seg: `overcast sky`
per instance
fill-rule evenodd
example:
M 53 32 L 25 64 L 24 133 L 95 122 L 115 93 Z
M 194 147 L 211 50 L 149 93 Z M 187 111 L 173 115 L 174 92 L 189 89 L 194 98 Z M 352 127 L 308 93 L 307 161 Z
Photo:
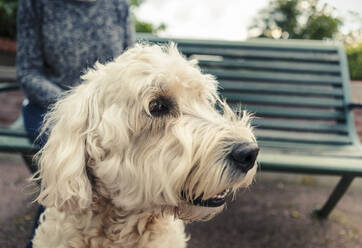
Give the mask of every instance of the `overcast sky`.
M 158 24 L 164 22 L 167 26 L 167 30 L 160 35 L 165 36 L 191 38 L 215 39 L 236 40 L 244 40 L 247 36 L 247 29 L 250 25 L 253 18 L 261 8 L 267 6 L 269 0 L 146 0 L 136 12 L 137 17 L 141 20 Z M 357 11 L 362 14 L 362 0 L 320 0 L 336 8 L 338 12 L 341 16 L 346 16 L 349 10 Z M 347 26 L 345 32 L 357 24 L 348 21 Z

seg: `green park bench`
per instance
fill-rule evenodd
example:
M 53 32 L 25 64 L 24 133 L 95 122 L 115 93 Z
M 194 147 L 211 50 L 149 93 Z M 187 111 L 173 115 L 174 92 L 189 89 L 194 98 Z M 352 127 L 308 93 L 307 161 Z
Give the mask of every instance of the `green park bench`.
M 0 152 L 11 153 L 21 153 L 29 169 L 34 173 L 36 170 L 35 165 L 31 161 L 32 155 L 38 150 L 29 140 L 26 133 L 23 125 L 22 116 L 20 116 L 14 123 L 8 126 L 0 126 Z M 4 67 L 0 67 L 0 94 L 11 91 L 15 91 L 20 90 L 20 86 L 16 83 L 15 72 L 15 68 Z M 2 108 L 5 106 L 1 106 Z
M 154 43 L 166 43 L 171 40 L 177 43 L 179 49 L 186 57 L 199 59 L 199 64 L 204 72 L 215 75 L 220 83 L 220 93 L 231 105 L 236 107 L 240 105 L 244 108 L 255 114 L 254 125 L 258 143 L 261 149 L 258 160 L 262 171 L 274 171 L 338 176 L 342 178 L 325 204 L 321 209 L 316 211 L 316 215 L 321 218 L 326 218 L 348 188 L 354 178 L 362 176 L 362 150 L 355 130 L 352 109 L 361 105 L 351 102 L 350 83 L 346 56 L 342 45 L 334 42 L 310 41 L 297 41 L 293 40 L 281 41 L 258 39 L 241 42 L 159 38 L 150 36 L 143 36 L 138 40 Z M 0 131 L 0 151 L 11 152 L 30 153 L 34 151 L 34 147 L 30 144 L 25 135 L 20 120 L 12 126 Z M 14 84 L 3 84 L 1 89 L 14 87 Z

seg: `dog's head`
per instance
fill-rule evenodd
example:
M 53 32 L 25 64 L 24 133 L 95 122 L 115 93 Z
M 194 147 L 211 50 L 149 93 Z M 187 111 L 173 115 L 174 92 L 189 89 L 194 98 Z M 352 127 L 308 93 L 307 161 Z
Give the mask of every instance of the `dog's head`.
M 224 101 L 220 100 L 217 94 L 218 85 L 213 76 L 202 74 L 195 61 L 187 61 L 172 44 L 167 47 L 144 45 L 137 45 L 113 61 L 105 65 L 98 64 L 84 76 L 84 83 L 74 89 L 57 103 L 48 115 L 44 130 L 49 130 L 49 139 L 38 155 L 42 185 L 39 201 L 49 207 L 53 206 L 66 211 L 80 211 L 89 208 L 95 190 L 118 208 L 126 210 L 138 210 L 156 208 L 173 208 L 182 219 L 199 219 L 207 217 L 222 209 L 227 195 L 241 187 L 247 187 L 251 182 L 256 171 L 255 161 L 258 151 L 249 121 L 248 113 L 244 113 L 242 117 L 237 116 Z

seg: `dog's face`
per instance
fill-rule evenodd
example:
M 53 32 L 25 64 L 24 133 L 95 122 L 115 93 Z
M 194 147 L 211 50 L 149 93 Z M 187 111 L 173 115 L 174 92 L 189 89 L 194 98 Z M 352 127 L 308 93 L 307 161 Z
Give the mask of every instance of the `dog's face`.
M 113 62 L 103 65 L 96 65 L 96 69 L 88 72 L 84 77 L 85 82 L 58 103 L 48 117 L 48 126 L 52 127 L 49 139 L 39 157 L 43 187 L 39 198 L 47 205 L 68 209 L 85 209 L 92 200 L 92 191 L 98 191 L 118 208 L 126 210 L 137 210 L 157 208 L 174 208 L 181 219 L 201 219 L 209 217 L 223 208 L 226 196 L 241 187 L 247 187 L 251 182 L 256 171 L 256 158 L 258 150 L 250 125 L 247 113 L 239 118 L 217 95 L 217 83 L 212 76 L 202 74 L 194 61 L 188 61 L 182 57 L 174 46 L 166 47 L 138 45 L 124 53 Z

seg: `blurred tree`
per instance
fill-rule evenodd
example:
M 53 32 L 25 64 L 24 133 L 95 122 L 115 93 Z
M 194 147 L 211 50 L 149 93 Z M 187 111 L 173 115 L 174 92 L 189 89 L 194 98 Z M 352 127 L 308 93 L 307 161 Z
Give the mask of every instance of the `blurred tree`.
M 0 0 L 0 37 L 5 37 L 14 40 L 16 36 L 16 24 L 17 4 L 17 0 Z
M 353 47 L 362 44 L 362 15 L 358 12 L 354 11 L 350 11 L 348 17 L 349 19 L 349 23 L 353 24 L 354 27 L 346 34 L 340 34 L 340 40 L 343 40 L 345 44 L 349 47 Z
M 310 16 L 306 24 L 302 29 L 301 34 L 301 38 L 321 40 L 327 38 L 333 38 L 339 31 L 340 25 L 341 27 L 342 22 L 340 19 L 329 16 L 325 14 L 320 14 L 318 15 Z
M 144 0 L 130 0 L 130 2 L 129 2 L 131 6 L 139 7 L 140 5 L 140 4 L 144 2 Z
M 157 33 L 166 29 L 166 25 L 163 23 L 162 23 L 159 25 L 157 25 L 139 20 L 137 16 L 135 14 L 135 10 L 146 0 L 130 0 L 130 4 L 133 17 L 133 19 L 135 26 L 136 32 L 144 33 L 148 33 L 157 34 Z
M 258 15 L 254 18 L 253 23 L 249 28 L 249 35 L 253 37 L 265 37 L 278 39 L 281 38 L 285 39 L 289 38 L 294 39 L 323 39 L 335 37 L 343 23 L 342 19 L 334 15 L 335 9 L 326 4 L 320 7 L 319 0 L 270 0 L 268 7 L 259 11 Z

